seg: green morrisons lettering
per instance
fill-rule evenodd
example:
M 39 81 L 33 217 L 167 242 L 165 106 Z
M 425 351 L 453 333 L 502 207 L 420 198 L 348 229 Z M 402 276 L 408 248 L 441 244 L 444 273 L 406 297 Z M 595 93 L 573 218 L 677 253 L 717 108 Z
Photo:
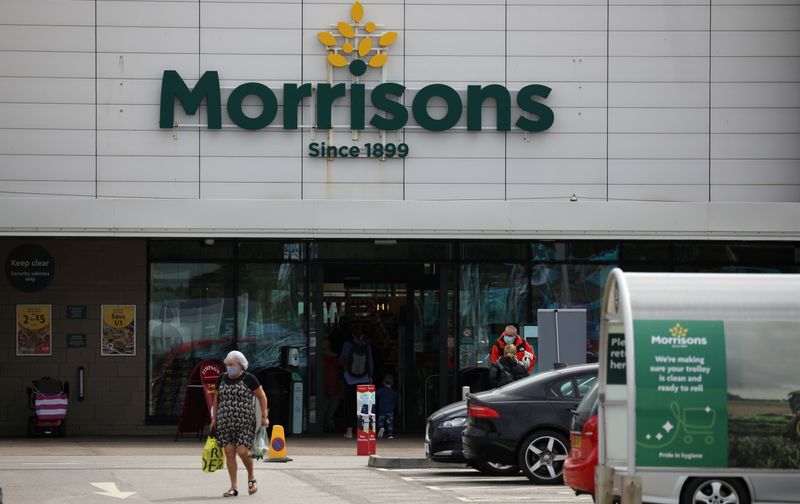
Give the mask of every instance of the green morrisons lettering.
M 174 100 L 178 99 L 186 113 L 192 115 L 196 113 L 203 99 L 206 99 L 208 110 L 208 129 L 221 129 L 221 104 L 219 78 L 217 71 L 206 71 L 195 86 L 193 90 L 189 90 L 184 81 L 175 70 L 166 70 L 163 75 L 162 82 L 160 116 L 160 128 L 173 128 L 175 123 L 174 118 Z
M 481 131 L 483 107 L 490 98 L 496 108 L 496 131 L 507 131 L 511 130 L 511 93 L 503 85 L 495 84 L 485 86 L 471 85 L 467 87 L 465 105 L 458 91 L 444 84 L 430 84 L 419 90 L 414 97 L 410 109 L 415 121 L 423 128 L 430 131 L 445 131 L 455 126 L 461 118 L 463 109 L 466 104 L 468 131 Z M 160 128 L 171 128 L 175 126 L 174 110 L 176 99 L 188 115 L 195 115 L 204 99 L 208 108 L 208 129 L 222 128 L 221 97 L 218 72 L 206 71 L 191 90 L 175 70 L 165 70 L 162 79 L 160 110 Z M 275 93 L 260 83 L 244 83 L 233 90 L 227 102 L 228 115 L 235 124 L 247 130 L 258 130 L 270 125 L 278 114 L 278 102 Z M 384 131 L 399 130 L 406 126 L 410 113 L 401 100 L 407 88 L 399 83 L 381 83 L 371 90 L 370 102 L 379 111 L 368 120 L 371 126 Z M 518 128 L 531 133 L 548 130 L 554 122 L 554 111 L 541 101 L 549 96 L 551 88 L 537 83 L 523 87 L 517 94 L 516 103 L 523 111 L 536 117 L 520 116 L 513 124 Z M 336 99 L 347 97 L 348 89 L 344 83 L 335 84 L 321 83 L 317 85 L 315 122 L 319 129 L 332 129 L 332 111 Z M 305 99 L 313 96 L 312 85 L 308 83 L 300 85 L 288 83 L 283 85 L 283 129 L 290 130 L 298 128 L 298 113 Z M 349 86 L 350 104 L 350 128 L 356 130 L 364 129 L 366 125 L 366 86 L 356 83 Z M 253 95 L 261 100 L 263 108 L 259 116 L 251 117 L 242 111 L 244 98 Z M 437 118 L 429 110 L 433 100 L 444 100 L 445 114 Z

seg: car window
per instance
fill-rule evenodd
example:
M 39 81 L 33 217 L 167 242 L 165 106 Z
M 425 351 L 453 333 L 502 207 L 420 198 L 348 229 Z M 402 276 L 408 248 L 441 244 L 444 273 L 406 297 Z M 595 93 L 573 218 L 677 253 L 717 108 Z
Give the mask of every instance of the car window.
M 581 375 L 576 377 L 576 381 L 578 389 L 579 396 L 582 397 L 586 396 L 590 392 L 597 382 L 597 375 Z
M 577 397 L 572 377 L 568 377 L 552 382 L 549 389 L 552 395 L 558 398 L 575 398 Z

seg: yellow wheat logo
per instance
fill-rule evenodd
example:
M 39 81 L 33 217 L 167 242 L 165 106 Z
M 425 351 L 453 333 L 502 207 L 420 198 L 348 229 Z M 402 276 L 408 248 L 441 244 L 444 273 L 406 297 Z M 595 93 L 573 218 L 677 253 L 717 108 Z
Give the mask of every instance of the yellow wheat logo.
M 318 38 L 328 51 L 327 61 L 334 67 L 341 67 L 348 66 L 351 73 L 356 76 L 364 75 L 368 67 L 379 68 L 385 65 L 388 60 L 387 49 L 396 41 L 398 36 L 396 32 L 385 32 L 377 33 L 378 25 L 371 21 L 361 24 L 364 14 L 364 9 L 360 2 L 356 1 L 352 6 L 351 11 L 352 22 L 341 21 L 337 25 L 337 32 L 323 31 L 318 33 Z M 339 39 L 343 42 L 339 46 Z
M 677 337 L 681 338 L 686 337 L 686 336 L 688 332 L 688 328 L 686 328 L 682 327 L 679 323 L 676 323 L 673 327 L 669 329 L 669 333 L 670 333 L 672 337 Z

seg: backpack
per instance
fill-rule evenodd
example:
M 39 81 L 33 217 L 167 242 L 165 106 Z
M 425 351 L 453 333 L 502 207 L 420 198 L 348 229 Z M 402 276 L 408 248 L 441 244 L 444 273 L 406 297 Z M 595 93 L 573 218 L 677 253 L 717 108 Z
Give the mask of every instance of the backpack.
M 368 353 L 367 345 L 362 342 L 353 342 L 347 360 L 347 370 L 349 374 L 355 377 L 360 377 L 366 375 L 368 371 L 367 366 Z
M 513 375 L 506 367 L 502 365 L 498 359 L 494 364 L 499 370 L 497 378 L 497 386 L 499 387 L 505 385 L 514 381 Z

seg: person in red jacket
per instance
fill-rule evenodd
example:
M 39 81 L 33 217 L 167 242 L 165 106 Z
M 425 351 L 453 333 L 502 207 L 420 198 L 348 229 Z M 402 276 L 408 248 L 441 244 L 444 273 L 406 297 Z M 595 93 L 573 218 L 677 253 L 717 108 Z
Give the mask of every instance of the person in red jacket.
M 503 332 L 492 346 L 490 360 L 490 364 L 494 364 L 503 354 L 503 350 L 506 344 L 513 344 L 517 350 L 517 358 L 520 363 L 524 365 L 529 373 L 532 371 L 536 361 L 536 356 L 530 344 L 520 337 L 516 328 L 513 324 L 508 324 Z

